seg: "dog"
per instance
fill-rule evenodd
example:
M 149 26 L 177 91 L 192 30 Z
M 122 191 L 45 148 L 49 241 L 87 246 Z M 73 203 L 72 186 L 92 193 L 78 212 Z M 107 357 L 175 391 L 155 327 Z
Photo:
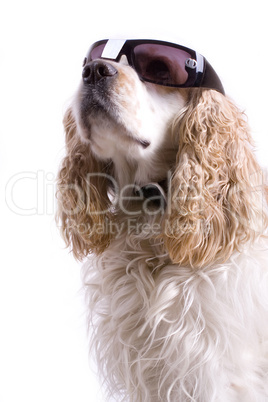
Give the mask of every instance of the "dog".
M 268 402 L 268 244 L 267 235 L 268 219 L 263 172 L 256 159 L 249 128 L 245 116 L 225 93 L 221 82 L 215 71 L 205 58 L 191 49 L 171 43 L 151 40 L 105 40 L 94 43 L 84 61 L 81 83 L 65 115 L 66 153 L 58 173 L 58 219 L 64 239 L 78 260 L 85 260 L 83 267 L 83 281 L 89 314 L 88 319 L 92 339 L 91 351 L 95 356 L 108 396 L 117 401 L 208 402 Z

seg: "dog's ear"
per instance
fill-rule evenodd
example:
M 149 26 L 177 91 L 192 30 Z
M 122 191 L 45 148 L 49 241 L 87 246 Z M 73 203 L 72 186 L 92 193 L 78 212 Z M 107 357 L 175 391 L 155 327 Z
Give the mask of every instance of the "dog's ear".
M 108 165 L 96 159 L 90 149 L 89 144 L 81 140 L 78 134 L 75 120 L 71 108 L 67 110 L 64 119 L 64 124 L 66 135 L 66 144 L 67 154 L 63 160 L 58 176 L 57 196 L 58 200 L 58 208 L 57 217 L 60 224 L 62 233 L 67 245 L 71 246 L 73 253 L 76 258 L 81 259 L 91 252 L 100 253 L 108 246 L 110 239 L 109 223 L 112 219 L 111 208 L 111 203 L 109 199 L 109 187 L 111 187 Z
M 171 181 L 170 203 L 166 218 L 164 232 L 164 243 L 173 262 L 199 267 L 218 261 L 227 260 L 234 250 L 238 250 L 243 243 L 254 238 L 262 232 L 262 225 L 267 218 L 263 212 L 263 203 L 262 177 L 261 170 L 253 155 L 248 126 L 243 115 L 232 102 L 222 95 L 212 90 L 198 90 L 193 92 L 186 111 L 179 117 L 174 125 L 178 136 L 178 151 L 175 171 Z

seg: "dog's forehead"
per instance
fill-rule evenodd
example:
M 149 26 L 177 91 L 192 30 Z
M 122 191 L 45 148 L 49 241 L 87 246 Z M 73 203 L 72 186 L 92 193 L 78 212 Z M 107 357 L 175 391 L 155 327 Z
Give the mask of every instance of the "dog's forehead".
M 111 39 L 113 40 L 108 40 L 108 41 L 105 46 L 101 56 L 102 58 L 113 59 L 115 60 L 119 54 L 123 46 L 126 41 L 125 39 Z

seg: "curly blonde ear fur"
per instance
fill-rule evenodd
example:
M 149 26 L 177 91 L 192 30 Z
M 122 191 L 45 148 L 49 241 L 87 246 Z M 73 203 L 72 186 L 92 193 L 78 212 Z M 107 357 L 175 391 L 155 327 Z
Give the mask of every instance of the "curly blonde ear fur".
M 243 115 L 231 101 L 215 91 L 210 90 L 194 91 L 186 110 L 175 122 L 173 128 L 179 137 L 179 149 L 176 162 L 176 168 L 171 181 L 171 204 L 166 221 L 164 239 L 166 247 L 173 262 L 181 264 L 189 264 L 194 267 L 201 267 L 216 261 L 228 260 L 234 250 L 238 250 L 241 245 L 247 241 L 255 238 L 262 230 L 263 219 L 268 220 L 262 213 L 262 207 L 263 193 L 261 189 L 262 181 L 261 170 L 252 153 L 251 141 L 248 127 Z
M 65 113 L 64 124 L 66 135 L 66 141 L 67 155 L 63 160 L 61 168 L 58 175 L 58 219 L 61 224 L 61 230 L 67 245 L 72 247 L 73 255 L 80 260 L 90 252 L 101 253 L 108 245 L 110 241 L 110 235 L 109 230 L 105 230 L 107 223 L 111 220 L 110 203 L 108 195 L 110 183 L 108 178 L 109 172 L 109 166 L 103 162 L 97 161 L 93 155 L 88 144 L 82 141 L 77 133 L 76 124 L 71 109 Z

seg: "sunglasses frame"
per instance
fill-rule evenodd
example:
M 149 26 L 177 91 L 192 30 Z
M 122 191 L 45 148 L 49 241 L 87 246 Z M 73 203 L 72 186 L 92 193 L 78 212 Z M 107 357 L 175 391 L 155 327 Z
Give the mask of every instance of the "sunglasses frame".
M 142 81 L 144 81 L 159 85 L 170 87 L 188 88 L 191 87 L 202 87 L 216 90 L 225 95 L 225 92 L 219 77 L 215 71 L 206 59 L 206 58 L 194 50 L 187 47 L 169 42 L 156 40 L 146 39 L 114 40 L 105 39 L 96 42 L 92 44 L 83 63 L 83 67 L 92 60 L 90 56 L 93 50 L 98 46 L 105 45 L 100 58 L 101 59 L 111 60 L 117 62 L 121 59 L 122 55 L 125 55 L 129 64 L 137 73 Z M 181 84 L 167 84 L 148 79 L 141 76 L 137 70 L 135 64 L 134 48 L 139 45 L 143 45 L 144 44 L 152 44 L 174 48 L 187 52 L 191 57 L 190 59 L 186 59 L 186 63 L 185 68 L 188 74 L 188 77 L 185 83 Z M 111 43 L 111 48 L 107 51 L 106 46 Z

